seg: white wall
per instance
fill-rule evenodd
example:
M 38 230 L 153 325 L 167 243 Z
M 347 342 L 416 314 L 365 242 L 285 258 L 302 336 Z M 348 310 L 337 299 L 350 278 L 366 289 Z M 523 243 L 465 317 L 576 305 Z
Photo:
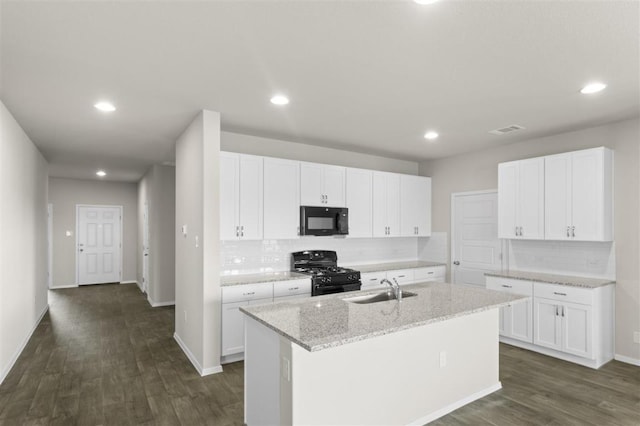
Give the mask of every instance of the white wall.
M 122 281 L 136 281 L 136 253 L 138 228 L 137 219 L 137 185 L 133 183 L 57 178 L 49 178 L 49 203 L 53 204 L 53 288 L 76 285 L 76 204 L 103 205 L 123 205 L 123 260 Z M 66 236 L 66 231 L 72 231 L 72 236 Z
M 0 383 L 4 380 L 47 308 L 47 162 L 1 101 L 0 104 L 0 199 L 2 203 L 0 207 Z
M 143 242 L 144 210 L 145 202 L 148 206 L 149 218 L 149 272 L 147 294 L 149 302 L 152 306 L 175 304 L 175 167 L 155 165 L 147 171 L 138 184 L 138 216 L 137 279 L 138 285 L 142 286 L 143 276 Z
M 298 143 L 228 132 L 221 132 L 221 150 L 240 153 L 304 161 L 384 171 L 417 175 L 420 167 L 417 162 L 401 160 L 384 157 Z
M 634 119 L 597 127 L 526 141 L 453 157 L 425 162 L 420 165 L 420 174 L 432 177 L 433 206 L 432 211 L 432 230 L 450 232 L 450 207 L 451 193 L 497 188 L 497 164 L 502 162 L 602 146 L 615 150 L 614 199 L 615 256 L 616 298 L 616 354 L 640 361 L 640 344 L 633 343 L 633 331 L 640 331 L 640 224 L 638 220 L 640 213 L 639 199 L 640 175 L 640 120 Z M 563 245 L 564 255 L 572 259 L 580 258 L 584 244 L 569 247 Z M 529 242 L 523 253 L 530 253 L 539 249 L 539 245 L 546 245 L 547 250 L 554 250 L 555 242 L 540 242 L 534 247 Z M 596 260 L 604 265 L 607 247 L 600 248 L 603 255 Z M 604 243 L 592 243 L 591 252 L 598 251 L 596 247 Z M 565 272 L 573 266 L 563 265 Z M 514 262 L 528 262 L 521 258 Z M 601 275 L 607 274 L 605 266 Z
M 220 318 L 219 219 L 219 181 L 220 115 L 216 112 L 202 111 L 179 138 L 176 145 L 176 242 L 175 265 L 176 339 L 199 372 L 204 375 L 221 371 L 220 360 Z M 183 235 L 180 228 L 187 225 L 187 235 Z

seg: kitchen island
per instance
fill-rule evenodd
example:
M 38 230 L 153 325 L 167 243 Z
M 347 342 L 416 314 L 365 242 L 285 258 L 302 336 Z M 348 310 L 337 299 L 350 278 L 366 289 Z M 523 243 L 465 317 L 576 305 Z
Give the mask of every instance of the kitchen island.
M 344 293 L 258 306 L 247 306 L 240 309 L 245 315 L 245 421 L 246 425 L 287 424 L 321 425 L 344 424 L 354 425 L 367 424 L 423 424 L 501 388 L 498 375 L 498 308 L 527 299 L 526 297 L 442 283 L 426 283 L 402 287 L 404 292 L 416 293 L 400 301 L 392 300 L 368 304 L 359 304 L 348 300 L 375 291 Z

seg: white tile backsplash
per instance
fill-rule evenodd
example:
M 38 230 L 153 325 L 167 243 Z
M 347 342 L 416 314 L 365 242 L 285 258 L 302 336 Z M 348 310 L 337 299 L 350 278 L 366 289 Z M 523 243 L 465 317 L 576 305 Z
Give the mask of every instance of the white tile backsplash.
M 418 258 L 421 260 L 435 262 L 448 263 L 448 238 L 446 232 L 432 232 L 431 237 L 429 238 L 418 238 Z
M 581 276 L 597 278 L 615 279 L 615 244 L 610 242 L 539 241 L 510 240 L 508 259 L 509 269 L 513 270 Z
M 333 250 L 337 252 L 339 265 L 346 266 L 357 264 L 372 264 L 376 263 L 421 260 L 439 261 L 429 258 L 418 257 L 418 240 L 429 240 L 425 238 L 377 238 L 357 239 L 325 237 L 301 237 L 300 239 L 290 240 L 234 241 L 221 241 L 221 263 L 222 275 L 245 274 L 289 270 L 291 253 L 304 250 Z

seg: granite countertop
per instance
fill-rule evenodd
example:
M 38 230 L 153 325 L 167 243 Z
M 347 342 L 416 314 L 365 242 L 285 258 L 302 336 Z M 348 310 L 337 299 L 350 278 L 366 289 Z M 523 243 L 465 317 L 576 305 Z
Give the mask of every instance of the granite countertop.
M 509 271 L 505 272 L 495 271 L 485 273 L 485 276 L 499 277 L 523 280 L 540 282 L 578 287 L 591 288 L 596 288 L 611 284 L 615 284 L 615 280 L 580 277 L 576 276 L 569 276 L 521 271 Z
M 344 266 L 360 271 L 361 273 L 365 273 L 378 272 L 392 270 L 409 269 L 429 267 L 442 266 L 446 266 L 446 264 L 442 263 L 423 261 L 407 261 L 403 262 L 381 263 L 372 264 L 360 265 L 344 265 Z
M 297 279 L 309 278 L 309 275 L 307 275 L 289 271 L 278 271 L 276 272 L 270 272 L 251 274 L 230 275 L 222 276 L 220 278 L 221 287 L 258 283 L 264 283 Z
M 424 325 L 508 305 L 516 301 L 528 299 L 528 297 L 515 295 L 479 288 L 471 288 L 453 284 L 431 283 L 402 286 L 404 292 L 415 292 L 418 296 L 405 298 L 399 303 L 394 300 L 368 304 L 357 304 L 344 301 L 343 298 L 379 293 L 380 290 L 334 294 L 306 299 L 288 301 L 272 304 L 240 307 L 240 310 L 308 351 L 317 351 Z

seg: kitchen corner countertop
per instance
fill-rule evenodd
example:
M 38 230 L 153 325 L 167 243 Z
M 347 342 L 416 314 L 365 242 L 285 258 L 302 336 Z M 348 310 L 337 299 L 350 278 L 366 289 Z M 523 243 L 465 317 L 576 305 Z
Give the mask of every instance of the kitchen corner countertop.
M 446 264 L 442 263 L 423 261 L 407 261 L 403 262 L 382 263 L 361 265 L 343 265 L 343 266 L 357 270 L 363 273 L 379 272 L 391 270 L 412 269 L 418 268 L 442 266 L 446 266 Z
M 615 280 L 607 279 L 588 278 L 575 276 L 568 276 L 522 271 L 515 271 L 499 272 L 495 271 L 485 273 L 485 276 L 497 277 L 531 281 L 585 288 L 596 288 L 612 284 L 615 284 Z
M 306 275 L 289 271 L 279 271 L 275 272 L 270 272 L 251 274 L 228 275 L 220 276 L 220 282 L 222 287 L 257 283 L 264 283 L 289 280 L 309 278 L 309 275 Z
M 373 290 L 329 295 L 270 304 L 240 307 L 242 312 L 307 350 L 313 352 L 359 341 L 387 334 L 509 305 L 514 302 L 528 299 L 528 297 L 509 294 L 485 289 L 440 283 L 424 283 L 401 287 L 403 291 L 417 293 L 414 297 L 406 297 L 399 303 L 395 300 L 366 304 L 355 304 L 342 299 L 377 293 L 381 290 Z

